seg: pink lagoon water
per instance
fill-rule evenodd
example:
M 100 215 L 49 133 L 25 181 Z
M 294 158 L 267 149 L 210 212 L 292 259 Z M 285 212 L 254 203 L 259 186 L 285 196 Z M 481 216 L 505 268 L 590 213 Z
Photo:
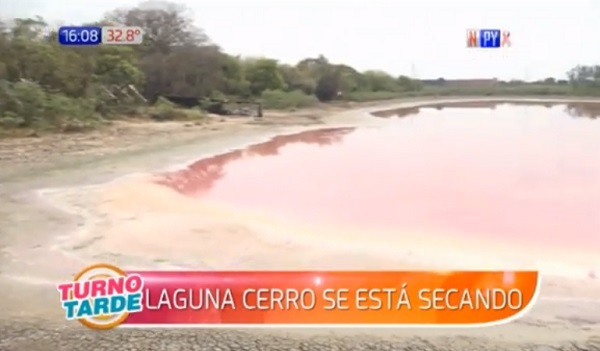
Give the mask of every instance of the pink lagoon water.
M 236 206 L 267 211 L 276 215 L 316 224 L 340 223 L 354 227 L 419 232 L 453 232 L 465 237 L 487 237 L 524 246 L 540 244 L 565 249 L 600 250 L 600 120 L 585 112 L 568 113 L 565 105 L 545 106 L 502 104 L 490 107 L 422 108 L 400 117 L 392 116 L 382 127 L 329 129 L 278 137 L 258 145 L 201 160 L 180 171 L 166 174 L 161 182 L 187 195 Z

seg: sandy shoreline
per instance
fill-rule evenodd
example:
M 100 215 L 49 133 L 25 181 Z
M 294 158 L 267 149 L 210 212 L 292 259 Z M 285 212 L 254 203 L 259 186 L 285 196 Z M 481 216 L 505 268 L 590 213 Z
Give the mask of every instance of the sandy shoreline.
M 180 145 L 169 146 L 169 141 L 125 157 L 117 154 L 132 148 L 123 147 L 116 152 L 105 151 L 106 159 L 93 152 L 81 153 L 96 162 L 77 161 L 76 166 L 59 166 L 37 175 L 19 176 L 35 169 L 20 165 L 1 174 L 0 194 L 10 200 L 0 208 L 0 220 L 8 224 L 0 229 L 1 263 L 0 284 L 8 286 L 9 295 L 0 305 L 8 316 L 55 320 L 58 316 L 52 284 L 74 273 L 86 264 L 107 261 L 128 268 L 164 268 L 187 267 L 211 269 L 267 269 L 276 266 L 281 269 L 325 269 L 329 268 L 366 269 L 403 269 L 432 267 L 420 257 L 435 245 L 432 241 L 420 240 L 420 233 L 407 234 L 399 245 L 411 244 L 411 248 L 400 258 L 396 251 L 389 253 L 390 244 L 384 241 L 367 244 L 360 233 L 352 233 L 346 228 L 311 228 L 289 223 L 262 213 L 251 213 L 188 199 L 150 181 L 157 170 L 177 168 L 201 157 L 252 144 L 279 134 L 324 127 L 385 125 L 389 120 L 369 116 L 369 112 L 420 105 L 424 102 L 396 102 L 350 110 L 310 111 L 268 118 L 259 125 L 243 121 L 223 122 L 214 127 L 174 127 L 162 139 L 179 137 Z M 583 342 L 600 333 L 600 282 L 583 274 L 577 278 L 586 279 L 585 289 L 580 281 L 550 277 L 544 280 L 541 301 L 527 317 L 516 323 L 492 329 L 468 331 L 378 332 L 363 332 L 384 337 L 412 337 L 416 335 L 448 337 L 460 335 L 487 342 L 510 343 L 516 346 L 534 343 L 561 344 L 571 340 Z M 457 263 L 456 268 L 506 268 L 506 262 L 483 257 L 468 263 Z M 224 241 L 230 242 L 227 252 L 215 255 L 215 248 L 221 248 Z M 480 99 L 460 99 L 460 101 L 506 101 L 506 99 Z M 30 289 L 30 302 L 23 298 L 22 289 Z M 163 234 L 166 230 L 170 233 L 169 244 L 165 245 Z M 451 244 L 437 242 L 439 251 Z M 518 101 L 549 101 L 542 99 L 518 99 Z M 466 243 L 455 250 L 469 250 Z M 447 267 L 448 260 L 436 264 Z M 514 269 L 525 268 L 522 261 Z M 546 253 L 547 258 L 561 253 Z M 435 102 L 458 101 L 453 98 Z M 558 102 L 568 102 L 563 99 L 551 99 Z

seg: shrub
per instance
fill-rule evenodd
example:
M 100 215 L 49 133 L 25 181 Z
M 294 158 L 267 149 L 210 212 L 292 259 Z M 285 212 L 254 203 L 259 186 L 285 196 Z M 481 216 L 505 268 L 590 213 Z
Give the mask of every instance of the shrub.
M 285 109 L 307 107 L 312 106 L 318 103 L 317 97 L 305 94 L 304 92 L 297 90 L 287 92 L 279 90 L 266 90 L 261 95 L 263 107 L 273 109 Z
M 0 117 L 0 127 L 8 129 L 11 129 L 21 127 L 25 124 L 25 120 L 12 111 L 7 111 L 1 116 Z
M 157 121 L 184 120 L 204 118 L 205 114 L 198 108 L 189 108 L 191 109 L 181 108 L 177 107 L 177 106 L 163 97 L 159 97 L 152 107 L 149 108 L 149 116 L 153 119 Z
M 48 92 L 36 83 L 24 81 L 12 84 L 4 88 L 2 106 L 5 111 L 0 118 L 0 124 L 5 128 L 30 128 L 38 130 L 79 131 L 95 126 L 102 121 L 95 110 L 95 101 L 91 99 L 83 99 L 71 98 L 59 93 Z

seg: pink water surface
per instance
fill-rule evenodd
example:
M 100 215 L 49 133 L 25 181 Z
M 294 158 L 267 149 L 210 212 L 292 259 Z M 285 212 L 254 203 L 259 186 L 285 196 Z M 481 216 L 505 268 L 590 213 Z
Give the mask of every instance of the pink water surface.
M 268 142 L 196 162 L 186 169 L 165 175 L 161 182 L 187 195 L 242 207 L 265 210 L 278 215 L 313 223 L 341 223 L 357 227 L 395 229 L 399 231 L 452 232 L 467 236 L 487 236 L 528 246 L 542 241 L 547 245 L 568 248 L 600 249 L 600 119 L 582 117 L 574 118 L 565 112 L 565 106 L 550 107 L 501 105 L 493 109 L 470 108 L 421 109 L 419 113 L 389 120 L 389 124 L 378 128 L 330 129 L 277 137 Z

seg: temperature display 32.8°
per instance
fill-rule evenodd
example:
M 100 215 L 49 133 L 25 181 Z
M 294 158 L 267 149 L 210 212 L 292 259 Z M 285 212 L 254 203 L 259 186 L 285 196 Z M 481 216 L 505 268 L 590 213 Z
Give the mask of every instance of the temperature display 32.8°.
M 70 46 L 86 46 L 103 44 L 108 45 L 138 45 L 142 43 L 143 39 L 143 30 L 139 27 L 126 27 L 116 26 L 106 27 L 84 26 L 71 26 L 67 27 L 61 27 L 58 32 L 58 41 L 61 45 Z
M 143 39 L 143 32 L 141 28 L 137 27 L 118 27 L 102 27 L 102 43 L 107 45 L 130 44 L 138 45 L 142 43 Z

